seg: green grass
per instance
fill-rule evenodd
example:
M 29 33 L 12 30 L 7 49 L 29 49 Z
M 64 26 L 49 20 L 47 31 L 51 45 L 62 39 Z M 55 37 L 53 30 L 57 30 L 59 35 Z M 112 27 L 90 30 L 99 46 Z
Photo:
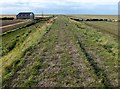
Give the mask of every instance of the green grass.
M 110 75 L 106 77 L 108 77 L 112 85 L 114 85 L 115 84 L 114 82 L 116 81 L 116 85 L 118 80 L 117 78 L 118 74 L 117 76 L 118 70 L 117 72 L 118 66 L 117 68 L 118 64 L 117 65 L 118 61 L 118 43 L 114 40 L 113 36 L 112 38 L 109 34 L 102 34 L 101 32 L 97 32 L 97 30 L 88 26 L 83 23 L 78 23 L 77 25 L 79 29 L 77 30 L 80 34 L 83 39 L 83 41 L 84 45 L 89 53 L 89 51 L 94 53 L 93 54 L 93 55 L 97 55 L 96 57 L 100 58 L 97 60 L 96 60 L 93 58 L 104 71 L 106 74 L 107 76 L 108 74 Z M 80 27 L 82 26 L 82 27 L 86 27 L 82 29 Z
M 0 37 L 1 40 L 2 38 L 2 56 L 6 55 L 7 53 L 14 49 L 16 45 L 17 45 L 23 41 L 24 41 L 25 38 L 33 31 L 35 31 L 32 29 L 35 29 L 40 23 L 35 24 L 33 27 L 33 25 L 29 27 L 25 27 L 16 29 L 15 30 L 3 33 Z M 42 25 L 43 22 L 41 22 L 41 25 Z
M 44 24 L 40 22 L 35 25 L 21 29 L 21 33 L 18 32 L 20 31 L 11 32 L 13 33 L 8 33 L 8 37 L 7 34 L 4 36 L 7 36 L 2 38 L 7 40 L 5 40 L 6 44 L 8 40 L 8 44 L 9 44 L 9 40 L 12 40 L 16 38 L 16 36 L 20 35 L 19 40 L 18 40 L 16 45 L 15 45 L 14 49 L 11 50 L 11 51 L 1 58 L 2 61 L 1 62 L 3 66 L 1 71 L 0 69 L 0 73 L 2 72 L 3 75 L 7 75 L 3 77 L 5 77 L 5 79 L 9 79 L 9 77 L 11 77 L 17 70 L 17 68 L 19 69 L 18 67 L 21 65 L 22 58 L 21 58 L 24 54 L 26 51 L 27 50 L 29 50 L 30 51 L 32 47 L 34 47 L 38 42 L 38 38 L 39 40 L 42 36 L 43 35 L 47 32 L 47 27 L 50 27 L 48 26 L 50 25 L 46 26 L 47 25 L 43 26 L 42 25 Z M 20 65 L 17 67 L 18 66 L 13 64 L 16 64 L 16 60 L 19 65 L 19 61 L 17 60 L 21 60 L 20 63 Z M 30 29 L 32 31 L 29 33 Z M 26 35 L 28 32 L 29 34 L 26 36 Z M 10 39 L 6 38 L 9 37 L 10 37 Z M 43 27 L 41 29 L 41 26 Z M 11 70 L 12 69 L 14 70 Z
M 88 25 L 91 26 L 99 31 L 104 32 L 116 37 L 117 39 L 118 37 L 118 23 L 114 22 L 105 22 L 95 21 L 97 22 L 92 21 L 90 22 L 84 22 Z
M 103 18 L 104 19 L 118 19 L 118 16 L 116 15 L 69 15 L 71 16 L 79 18 L 84 18 L 82 19 L 87 18 L 89 19 L 90 17 L 92 19 L 94 18 L 97 19 L 95 18 L 99 19 Z
M 106 33 L 110 35 L 115 37 L 116 41 L 118 38 L 118 23 L 117 22 L 113 22 L 99 21 L 85 21 L 86 24 L 91 27 L 95 28 L 95 29 L 104 33 Z M 75 18 L 89 19 L 103 19 L 101 18 L 106 19 L 116 19 L 117 21 L 118 17 L 117 15 L 69 15 Z
M 56 20 L 54 21 L 52 25 L 50 24 L 46 26 L 45 24 L 42 28 L 40 24 L 24 38 L 24 40 L 19 40 L 15 47 L 4 56 L 0 59 L 3 61 L 3 86 L 26 87 L 44 87 L 42 86 L 51 87 L 61 87 L 59 86 L 66 87 L 84 87 L 82 86 L 89 87 L 108 87 L 113 86 L 113 87 L 118 85 L 118 74 L 117 76 L 118 70 L 117 71 L 118 65 L 117 66 L 118 59 L 118 45 L 115 39 L 109 34 L 103 34 L 103 33 L 96 30 L 97 29 L 90 26 L 89 26 L 82 22 L 77 22 L 69 19 L 63 16 L 58 16 Z

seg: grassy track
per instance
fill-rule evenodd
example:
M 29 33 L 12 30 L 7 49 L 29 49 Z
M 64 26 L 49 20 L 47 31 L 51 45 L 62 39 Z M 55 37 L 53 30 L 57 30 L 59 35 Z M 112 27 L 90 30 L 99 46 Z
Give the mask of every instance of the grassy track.
M 45 32 L 41 32 L 41 30 L 39 34 L 39 27 L 36 28 L 35 32 L 31 32 L 31 33 L 32 34 L 25 38 L 26 40 L 22 43 L 26 46 L 22 46 L 24 54 L 22 52 L 22 56 L 21 56 L 9 66 L 8 66 L 3 75 L 3 86 L 6 87 L 8 86 L 13 87 L 61 87 L 59 86 L 66 87 L 84 87 L 82 86 L 89 87 L 114 87 L 118 85 L 118 72 L 117 68 L 118 68 L 117 64 L 118 60 L 118 45 L 114 39 L 110 36 L 108 34 L 104 34 L 104 35 L 100 32 L 99 32 L 83 23 L 79 23 L 69 19 L 63 16 L 58 16 L 58 17 L 55 21 Z M 7 57 L 10 57 L 9 51 L 8 54 L 1 60 L 6 60 Z M 28 38 L 34 35 L 36 36 L 31 39 Z M 34 46 L 30 46 L 31 42 L 32 41 Z M 44 33 L 44 34 L 40 36 L 41 33 Z M 29 47 L 25 47 L 29 45 Z M 33 41 L 36 40 L 37 42 Z M 11 54 L 12 56 L 12 51 Z

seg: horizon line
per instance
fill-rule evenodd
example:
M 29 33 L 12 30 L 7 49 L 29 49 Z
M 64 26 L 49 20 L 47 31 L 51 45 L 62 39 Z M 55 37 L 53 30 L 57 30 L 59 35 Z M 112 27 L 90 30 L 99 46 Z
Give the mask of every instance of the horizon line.
M 57 13 L 45 13 L 44 15 L 48 15 L 46 14 L 52 15 L 119 15 L 117 14 L 78 14 L 80 13 L 77 14 L 76 13 L 74 14 L 75 13 L 71 14 Z M 15 14 L 11 14 L 7 13 L 9 14 L 0 14 L 1 15 L 17 15 Z M 41 13 L 36 13 L 32 12 L 36 15 L 43 15 Z

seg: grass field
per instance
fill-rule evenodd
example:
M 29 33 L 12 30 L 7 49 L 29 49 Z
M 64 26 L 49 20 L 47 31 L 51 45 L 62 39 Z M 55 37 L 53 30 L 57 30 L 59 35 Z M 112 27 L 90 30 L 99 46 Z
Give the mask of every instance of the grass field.
M 114 22 L 104 21 L 85 21 L 84 23 L 89 26 L 95 28 L 95 29 L 104 33 L 106 33 L 110 35 L 111 36 L 115 37 L 115 39 L 118 39 L 118 22 Z M 85 19 L 83 18 L 90 19 L 116 19 L 117 21 L 118 17 L 117 15 L 70 15 L 75 18 L 80 18 Z
M 117 21 L 118 17 L 117 15 L 71 15 L 69 16 L 74 16 L 74 17 L 86 19 L 86 18 L 91 19 L 95 19 L 95 18 L 99 19 L 103 18 L 101 19 L 116 19 Z
M 20 28 L 24 27 L 28 25 L 30 25 L 35 23 L 35 21 L 29 20 L 24 20 L 20 22 L 10 23 L 4 26 L 2 26 L 1 25 L 0 30 L 2 30 L 3 33 L 6 32 Z M 5 24 L 6 24 L 6 23 L 5 22 Z
M 13 24 L 18 23 L 23 21 L 20 20 L 0 20 L 1 27 L 2 26 Z
M 58 16 L 54 18 L 53 18 L 48 21 L 46 21 L 40 22 L 30 26 L 17 30 L 8 32 L 8 33 L 1 35 L 1 36 L 3 40 L 2 45 L 3 45 L 2 50 L 2 58 L 1 56 L 2 69 L 0 72 L 2 73 L 3 85 L 4 88 L 11 87 L 67 87 L 117 87 L 118 85 L 118 44 L 114 37 L 107 33 L 103 34 L 103 32 L 96 30 L 99 28 L 94 27 L 83 22 L 77 22 L 68 18 L 65 16 Z M 117 24 L 104 22 L 104 23 L 99 22 L 97 23 L 92 22 L 88 22 L 86 23 L 101 27 L 103 29 L 110 29 L 110 30 L 113 34 L 117 34 L 117 30 L 116 28 Z
M 118 39 L 118 23 L 116 22 L 106 22 L 96 21 L 93 21 L 89 22 L 85 22 L 86 24 L 92 27 L 97 29 L 99 31 L 103 32 L 104 34 L 104 32 L 109 34 L 113 36 Z

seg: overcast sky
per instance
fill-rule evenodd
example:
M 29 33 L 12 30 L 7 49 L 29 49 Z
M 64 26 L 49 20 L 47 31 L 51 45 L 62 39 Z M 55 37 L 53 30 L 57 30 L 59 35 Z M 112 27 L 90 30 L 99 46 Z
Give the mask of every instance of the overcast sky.
M 118 4 L 119 0 L 0 0 L 0 11 L 3 11 L 1 12 L 0 13 L 1 14 L 16 14 L 22 11 L 31 11 L 35 13 L 36 14 L 41 14 L 42 12 L 42 11 L 47 14 L 117 14 L 118 10 Z

